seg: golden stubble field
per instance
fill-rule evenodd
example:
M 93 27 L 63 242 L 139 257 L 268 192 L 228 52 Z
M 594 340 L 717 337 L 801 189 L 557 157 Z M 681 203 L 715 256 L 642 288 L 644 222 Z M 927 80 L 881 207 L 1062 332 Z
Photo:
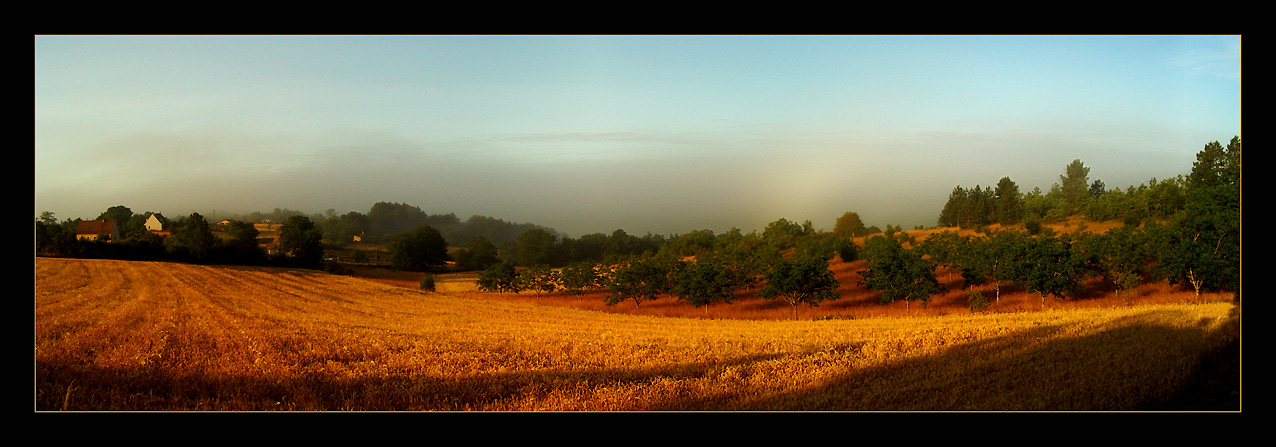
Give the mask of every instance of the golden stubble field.
M 428 293 L 359 278 L 299 270 L 97 260 L 37 258 L 35 294 L 35 406 L 37 411 L 264 411 L 285 410 L 328 411 L 1112 411 L 1162 408 L 1188 385 L 1203 359 L 1239 340 L 1239 312 L 1232 302 L 1062 308 L 1044 311 L 822 319 L 794 321 L 682 318 L 627 314 L 450 293 Z

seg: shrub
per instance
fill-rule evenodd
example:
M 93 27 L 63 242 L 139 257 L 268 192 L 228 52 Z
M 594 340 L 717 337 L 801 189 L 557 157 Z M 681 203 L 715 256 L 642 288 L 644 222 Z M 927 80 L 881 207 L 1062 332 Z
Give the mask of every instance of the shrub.
M 973 290 L 967 290 L 968 300 L 968 305 L 971 310 L 974 311 L 986 308 L 988 304 L 985 298 L 980 292 Z
M 420 284 L 421 290 L 431 291 L 435 291 L 435 276 L 428 274 L 423 277 L 423 278 Z

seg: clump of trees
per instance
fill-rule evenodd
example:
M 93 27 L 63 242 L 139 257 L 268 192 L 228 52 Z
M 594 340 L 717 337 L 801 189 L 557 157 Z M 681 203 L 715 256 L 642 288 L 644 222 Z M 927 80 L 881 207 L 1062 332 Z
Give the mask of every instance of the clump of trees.
M 921 301 L 924 308 L 930 300 L 930 296 L 940 292 L 939 284 L 935 276 L 936 265 L 922 257 L 918 250 L 905 250 L 896 238 L 885 236 L 873 236 L 866 241 L 866 249 L 869 267 L 859 272 L 862 278 L 860 284 L 880 293 L 880 304 L 889 304 L 898 300 L 904 301 L 906 309 L 910 302 L 917 300 Z
M 1012 225 L 1021 223 L 1037 227 L 1044 223 L 1058 222 L 1071 215 L 1082 215 L 1096 221 L 1119 220 L 1135 227 L 1146 220 L 1165 220 L 1183 210 L 1187 200 L 1187 179 L 1182 176 L 1161 180 L 1154 178 L 1144 185 L 1108 189 L 1102 180 L 1089 180 L 1090 169 L 1080 160 L 1075 160 L 1065 167 L 1065 173 L 1045 194 L 1038 188 L 1023 194 L 1016 183 L 1008 177 L 1003 177 L 994 188 L 976 186 L 972 188 L 955 187 L 940 213 L 937 223 L 942 227 L 978 228 L 992 224 Z
M 444 266 L 451 258 L 447 252 L 448 245 L 440 233 L 429 225 L 422 225 L 411 231 L 395 235 L 390 241 L 387 247 L 391 254 L 391 264 L 395 269 L 410 271 L 423 271 Z

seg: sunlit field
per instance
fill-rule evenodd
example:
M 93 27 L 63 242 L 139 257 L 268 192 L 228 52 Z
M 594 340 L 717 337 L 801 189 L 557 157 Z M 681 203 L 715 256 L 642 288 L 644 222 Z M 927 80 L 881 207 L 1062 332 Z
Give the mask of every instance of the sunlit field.
M 796 322 L 787 304 L 762 300 L 744 293 L 737 302 L 697 309 L 668 297 L 640 304 L 603 305 L 602 295 L 482 294 L 473 289 L 473 275 L 439 275 L 435 294 L 419 290 L 420 275 L 398 277 L 388 273 L 374 279 L 300 270 L 97 260 L 37 258 L 35 297 L 36 377 L 35 407 L 40 411 L 292 410 L 315 411 L 1106 411 L 1165 409 L 1188 386 L 1205 359 L 1239 340 L 1239 310 L 1229 296 L 1207 296 L 1196 302 L 1190 292 L 1149 287 L 1124 306 L 1097 290 L 1070 301 L 1049 300 L 1043 312 L 1038 297 L 1004 292 L 999 302 L 977 313 L 966 308 L 964 291 L 951 292 L 926 306 L 876 305 L 876 298 L 843 280 L 844 298 L 810 309 L 800 308 Z M 863 266 L 834 261 L 840 279 Z

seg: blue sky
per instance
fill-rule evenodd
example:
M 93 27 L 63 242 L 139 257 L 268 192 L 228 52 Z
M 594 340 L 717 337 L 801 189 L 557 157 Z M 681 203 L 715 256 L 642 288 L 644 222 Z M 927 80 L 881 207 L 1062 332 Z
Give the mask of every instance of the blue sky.
M 550 226 L 572 236 L 623 229 L 634 234 L 761 228 L 780 217 L 829 229 L 843 212 L 856 210 L 869 225 L 933 226 L 953 186 L 991 185 L 1007 175 L 1025 191 L 1050 188 L 1071 160 L 1080 158 L 1107 187 L 1122 187 L 1187 173 L 1201 147 L 1240 134 L 1240 36 L 54 36 L 35 36 L 35 212 L 52 211 L 59 218 L 93 218 L 113 205 L 177 215 L 298 209 L 309 213 L 367 211 L 378 201 L 410 203 L 432 214 L 482 215 Z

